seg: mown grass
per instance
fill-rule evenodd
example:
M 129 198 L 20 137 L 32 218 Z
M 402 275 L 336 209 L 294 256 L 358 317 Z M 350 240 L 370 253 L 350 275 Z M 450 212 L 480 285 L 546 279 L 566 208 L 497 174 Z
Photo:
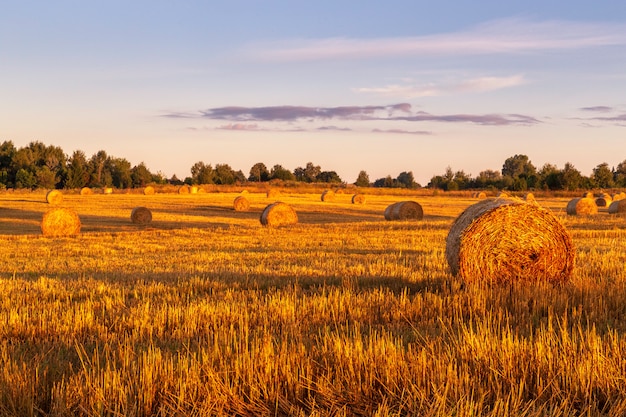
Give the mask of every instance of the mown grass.
M 424 206 L 424 221 L 385 222 L 384 207 L 407 196 L 368 195 L 367 205 L 350 205 L 351 194 L 338 194 L 332 203 L 321 202 L 318 194 L 290 194 L 286 190 L 279 198 L 297 208 L 300 224 L 278 229 L 261 227 L 258 216 L 269 202 L 263 193 L 250 193 L 251 212 L 235 212 L 231 205 L 237 193 L 210 193 L 199 195 L 66 195 L 62 205 L 76 209 L 83 221 L 83 232 L 76 238 L 42 238 L 37 226 L 47 206 L 37 194 L 0 195 L 0 289 L 0 415 L 77 415 L 243 415 L 350 416 L 354 415 L 495 416 L 626 415 L 626 242 L 626 219 L 602 213 L 590 219 L 564 215 L 567 198 L 537 199 L 555 212 L 571 232 L 577 249 L 577 267 L 573 281 L 560 287 L 517 285 L 500 286 L 468 285 L 450 276 L 444 255 L 446 234 L 454 218 L 474 200 L 460 196 L 410 196 Z M 145 228 L 130 223 L 130 211 L 137 206 L 150 207 L 154 222 Z

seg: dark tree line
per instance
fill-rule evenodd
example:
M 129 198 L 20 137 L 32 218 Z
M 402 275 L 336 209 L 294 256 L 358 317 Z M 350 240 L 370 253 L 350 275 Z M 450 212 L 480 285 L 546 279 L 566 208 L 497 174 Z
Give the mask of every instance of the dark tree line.
M 537 169 L 526 155 L 515 155 L 506 159 L 500 171 L 489 170 L 481 171 L 476 178 L 467 175 L 463 170 L 454 172 L 449 166 L 444 174 L 432 177 L 428 186 L 445 190 L 457 190 L 493 188 L 501 190 L 521 191 L 528 190 L 573 190 L 584 189 L 626 187 L 626 160 L 611 169 L 607 163 L 601 163 L 594 168 L 590 176 L 585 176 L 570 163 L 565 163 L 564 167 L 560 169 L 556 166 L 548 163 Z

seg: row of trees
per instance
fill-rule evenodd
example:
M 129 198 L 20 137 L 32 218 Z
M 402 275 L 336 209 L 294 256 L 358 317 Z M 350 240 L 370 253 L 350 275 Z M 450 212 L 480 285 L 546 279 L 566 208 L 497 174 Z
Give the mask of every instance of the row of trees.
M 596 166 L 589 177 L 585 176 L 569 162 L 561 169 L 552 164 L 546 163 L 539 170 L 535 167 L 526 155 L 515 155 L 506 159 L 501 171 L 487 170 L 480 172 L 478 176 L 473 178 L 461 170 L 454 172 L 449 166 L 444 174 L 432 177 L 428 186 L 445 190 L 483 189 L 492 188 L 503 190 L 522 191 L 531 189 L 554 190 L 571 190 L 600 188 L 605 189 L 617 187 L 626 187 L 626 160 L 611 169 L 607 163 L 602 163 Z
M 263 182 L 275 180 L 311 183 L 316 182 L 340 184 L 345 183 L 335 171 L 323 171 L 321 167 L 310 162 L 291 171 L 280 165 L 275 165 L 269 170 L 262 161 L 253 165 L 247 177 L 241 170 L 236 171 L 227 164 L 210 165 L 203 162 L 197 162 L 190 169 L 190 175 L 181 180 L 174 175 L 169 180 L 160 172 L 152 173 L 143 162 L 134 166 L 126 159 L 110 156 L 102 149 L 88 158 L 83 151 L 77 150 L 68 157 L 60 147 L 46 145 L 40 142 L 32 142 L 18 149 L 11 141 L 5 141 L 0 146 L 0 188 L 62 188 L 75 189 L 85 187 L 111 187 L 122 188 L 143 187 L 149 184 L 242 184 L 248 182 Z M 610 168 L 607 163 L 598 164 L 589 177 L 584 176 L 569 162 L 561 169 L 547 163 L 538 170 L 526 155 L 515 155 L 505 160 L 501 171 L 487 170 L 481 172 L 474 178 L 463 171 L 453 171 L 449 166 L 444 174 L 432 177 L 428 186 L 445 190 L 485 189 L 492 188 L 519 191 L 531 189 L 562 190 L 626 187 L 626 159 L 615 168 Z M 395 178 L 389 176 L 371 181 L 366 171 L 360 171 L 354 184 L 363 187 L 420 188 L 411 171 L 403 171 Z

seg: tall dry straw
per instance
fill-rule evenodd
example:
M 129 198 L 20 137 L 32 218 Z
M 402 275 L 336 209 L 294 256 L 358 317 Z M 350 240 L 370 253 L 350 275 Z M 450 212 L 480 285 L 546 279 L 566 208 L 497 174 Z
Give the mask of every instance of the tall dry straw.
M 335 198 L 335 192 L 331 190 L 326 190 L 322 192 L 321 197 L 321 201 L 324 202 L 330 202 L 334 200 Z
M 131 215 L 130 217 L 133 224 L 142 225 L 146 225 L 151 223 L 152 219 L 152 214 L 151 210 L 145 207 L 141 206 L 140 207 L 136 207 L 131 211 Z
M 611 203 L 608 209 L 608 213 L 611 214 L 617 214 L 626 215 L 626 199 L 619 199 L 621 200 L 614 201 Z
M 583 198 L 575 198 L 569 201 L 566 207 L 566 211 L 568 215 L 593 215 L 598 213 L 598 207 L 594 199 L 585 197 Z
M 49 204 L 55 205 L 60 204 L 63 200 L 63 194 L 58 190 L 51 190 L 47 192 L 46 197 L 46 202 Z
M 532 282 L 542 280 L 555 283 L 567 281 L 573 272 L 575 251 L 571 237 L 565 228 L 551 212 L 537 205 L 527 203 L 520 200 L 504 199 L 488 199 L 477 203 L 469 207 L 459 215 L 451 227 L 446 240 L 446 257 L 452 273 L 459 276 L 465 281 L 506 282 L 517 280 Z
M 41 224 L 42 235 L 49 237 L 59 237 L 76 235 L 80 233 L 81 225 L 80 219 L 76 212 L 70 209 L 64 208 L 54 208 L 44 213 Z
M 143 194 L 146 195 L 153 195 L 155 194 L 155 190 L 154 187 L 150 186 L 146 186 L 143 190 Z
M 352 204 L 364 204 L 366 203 L 366 199 L 365 195 L 361 194 L 354 194 L 352 197 L 351 202 L 352 200 Z
M 298 217 L 296 211 L 288 204 L 281 202 L 275 202 L 275 203 L 268 205 L 263 211 L 260 217 L 260 221 L 262 225 L 275 227 L 279 226 L 295 224 L 298 222 Z
M 244 196 L 240 195 L 235 198 L 233 204 L 235 212 L 236 211 L 248 211 L 250 207 L 250 203 L 248 199 Z
M 402 201 L 390 205 L 385 209 L 384 216 L 386 220 L 421 220 L 423 217 L 423 210 L 422 206 L 418 203 L 414 201 Z

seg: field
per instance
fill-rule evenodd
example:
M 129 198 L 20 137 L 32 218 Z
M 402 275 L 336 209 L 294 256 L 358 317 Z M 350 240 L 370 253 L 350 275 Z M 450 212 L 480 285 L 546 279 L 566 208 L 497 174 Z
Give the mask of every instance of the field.
M 467 284 L 451 276 L 445 257 L 445 238 L 455 217 L 476 200 L 464 195 L 433 195 L 432 190 L 408 195 L 368 195 L 366 205 L 351 204 L 351 193 L 337 194 L 333 202 L 321 202 L 320 194 L 283 190 L 279 199 L 296 208 L 299 224 L 275 229 L 261 226 L 258 215 L 272 201 L 264 192 L 249 192 L 250 211 L 233 211 L 234 190 L 190 195 L 166 194 L 65 194 L 60 206 L 73 208 L 83 221 L 78 237 L 50 238 L 41 236 L 40 221 L 48 206 L 43 193 L 0 193 L 0 415 L 101 416 L 355 416 L 624 416 L 626 411 L 626 217 L 609 215 L 604 210 L 592 217 L 566 216 L 567 197 L 537 197 L 538 203 L 554 211 L 572 235 L 576 249 L 576 268 L 572 281 L 561 286 L 512 284 L 495 286 Z M 420 221 L 384 221 L 383 213 L 387 204 L 408 199 L 421 203 L 425 218 Z M 154 219 L 148 226 L 136 226 L 129 220 L 132 208 L 149 207 Z

